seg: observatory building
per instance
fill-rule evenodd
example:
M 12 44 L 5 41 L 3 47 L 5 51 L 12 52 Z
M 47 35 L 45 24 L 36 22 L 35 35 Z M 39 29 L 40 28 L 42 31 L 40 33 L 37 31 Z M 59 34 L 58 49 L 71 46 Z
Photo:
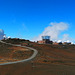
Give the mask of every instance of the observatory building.
M 50 40 L 50 36 L 42 36 L 42 40 Z
M 42 40 L 46 42 L 44 43 L 49 43 L 50 41 L 50 36 L 42 36 Z
M 42 40 L 37 42 L 40 44 L 52 44 L 52 41 L 50 41 L 50 36 L 42 36 Z

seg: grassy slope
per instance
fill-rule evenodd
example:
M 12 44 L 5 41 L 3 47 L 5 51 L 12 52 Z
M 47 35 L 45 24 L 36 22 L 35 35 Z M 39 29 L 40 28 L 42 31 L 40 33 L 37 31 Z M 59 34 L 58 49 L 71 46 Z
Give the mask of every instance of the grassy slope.
M 54 45 L 43 45 L 39 44 L 41 45 L 34 43 L 32 43 L 31 47 L 36 48 L 39 52 L 37 59 L 36 57 L 37 62 L 41 63 L 39 62 L 44 63 L 49 63 L 60 64 L 71 65 L 75 65 L 75 46 L 73 45 L 68 46 L 70 45 L 63 46 L 65 45 L 58 45 L 60 46 L 56 45 L 58 46 Z
M 1 66 L 0 67 L 0 75 L 75 75 L 75 48 L 74 44 L 73 46 L 67 46 L 59 45 L 61 46 L 49 45 L 41 45 L 34 43 L 26 41 L 26 43 L 25 41 L 19 43 L 22 43 L 24 45 L 23 43 L 25 43 L 25 46 L 27 42 L 27 46 L 33 47 L 34 48 L 38 50 L 39 52 L 37 56 L 34 61 L 26 63 L 20 63 L 11 65 Z
M 12 47 L 12 46 L 1 43 L 0 44 L 0 57 L 4 57 L 8 56 L 9 58 L 9 56 L 12 51 L 13 50 L 8 49 L 11 47 Z
M 14 59 L 18 60 L 22 60 L 27 58 L 31 56 L 33 53 L 34 52 L 30 50 L 22 47 L 18 47 L 9 45 L 2 43 L 0 43 L 0 59 L 4 59 L 5 60 L 10 59 L 14 60 Z M 0 60 L 1 63 L 3 61 L 1 60 Z M 27 50 L 29 51 L 24 51 Z

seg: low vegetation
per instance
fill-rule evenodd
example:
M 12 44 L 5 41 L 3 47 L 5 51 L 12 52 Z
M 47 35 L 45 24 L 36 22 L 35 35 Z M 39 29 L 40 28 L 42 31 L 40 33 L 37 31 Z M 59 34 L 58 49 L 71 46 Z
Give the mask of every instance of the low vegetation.
M 34 60 L 26 63 L 24 62 L 25 63 L 21 63 L 10 65 L 0 66 L 0 75 L 16 75 L 14 74 L 19 75 L 75 75 L 75 45 L 58 45 L 42 44 L 38 44 L 34 42 L 30 42 L 29 40 L 11 39 L 7 39 L 9 40 L 3 40 L 3 41 L 15 44 L 20 44 L 24 46 L 24 45 L 30 47 L 34 48 L 38 50 L 38 54 Z M 19 47 L 14 47 L 2 44 L 0 44 L 0 50 L 1 48 L 0 56 L 1 54 L 5 56 L 4 54 L 5 50 L 7 50 L 6 52 L 10 53 L 12 57 L 10 58 L 19 59 L 23 59 L 28 56 L 31 56 L 32 52 L 30 54 L 28 50 L 27 54 L 24 50 L 23 52 L 23 49 Z M 27 56 L 23 56 L 24 52 L 25 54 Z M 14 71 L 16 72 L 13 72 Z

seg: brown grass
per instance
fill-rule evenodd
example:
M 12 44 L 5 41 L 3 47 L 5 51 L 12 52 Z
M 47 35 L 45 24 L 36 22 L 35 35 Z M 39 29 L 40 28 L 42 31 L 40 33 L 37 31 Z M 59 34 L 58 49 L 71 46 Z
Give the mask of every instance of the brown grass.
M 16 64 L 1 66 L 0 67 L 0 75 L 75 75 L 75 46 L 67 45 L 66 46 L 60 45 L 42 45 L 41 43 L 41 45 L 34 43 L 30 43 L 30 45 L 27 45 L 34 48 L 38 50 L 39 53 L 38 54 L 35 59 L 29 62 L 20 63 Z M 16 47 L 12 47 L 8 49 L 13 49 L 14 53 L 15 51 L 14 52 L 15 48 L 17 52 L 19 48 L 21 51 L 21 48 L 23 52 L 24 51 L 23 48 Z

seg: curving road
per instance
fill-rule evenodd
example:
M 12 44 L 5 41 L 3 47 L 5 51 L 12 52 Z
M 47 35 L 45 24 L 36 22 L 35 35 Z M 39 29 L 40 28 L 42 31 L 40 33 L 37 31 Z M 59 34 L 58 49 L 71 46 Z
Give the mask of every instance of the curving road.
M 4 43 L 9 45 L 22 47 L 27 48 L 34 51 L 33 55 L 27 59 L 22 60 L 20 61 L 12 62 L 4 63 L 0 64 L 0 65 L 4 65 L 13 64 L 17 63 L 30 61 L 34 58 L 35 58 L 38 52 L 36 49 L 30 47 L 18 45 L 13 44 L 4 42 L 0 40 L 1 43 Z

